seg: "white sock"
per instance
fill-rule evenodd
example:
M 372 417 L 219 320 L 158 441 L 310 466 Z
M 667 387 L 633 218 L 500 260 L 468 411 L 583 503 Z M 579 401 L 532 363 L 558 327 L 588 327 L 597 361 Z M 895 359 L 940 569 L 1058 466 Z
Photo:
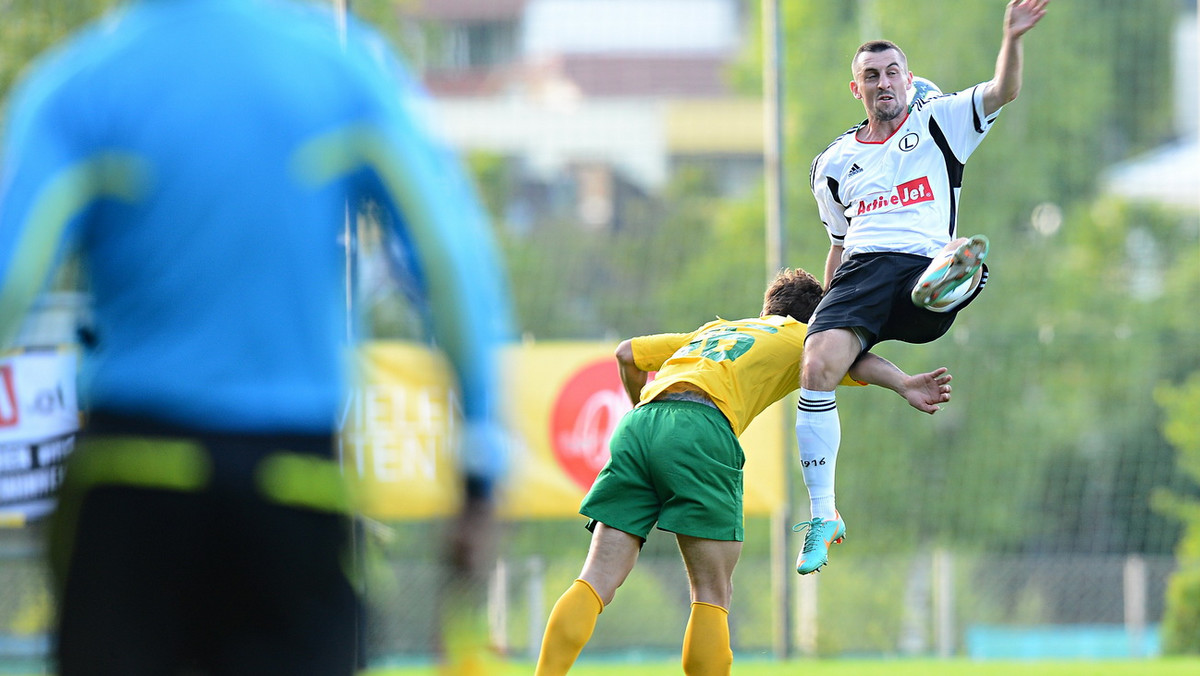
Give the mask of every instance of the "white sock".
M 827 519 L 835 518 L 836 512 L 834 497 L 834 478 L 837 454 L 840 443 L 840 423 L 833 391 L 814 391 L 801 388 L 797 410 L 796 431 L 803 476 L 810 498 L 811 516 Z

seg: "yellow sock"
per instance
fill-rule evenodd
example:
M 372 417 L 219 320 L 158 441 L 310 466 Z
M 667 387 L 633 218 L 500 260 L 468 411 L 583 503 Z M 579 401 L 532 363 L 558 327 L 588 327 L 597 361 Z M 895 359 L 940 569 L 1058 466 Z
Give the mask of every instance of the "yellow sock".
M 573 584 L 557 601 L 548 619 L 534 676 L 562 676 L 566 674 L 592 635 L 598 616 L 602 612 L 604 605 L 599 595 L 591 585 L 582 579 L 577 579 Z
M 700 602 L 693 602 L 691 606 L 691 615 L 685 632 L 682 657 L 683 671 L 688 676 L 729 676 L 733 660 L 728 625 L 728 610 L 716 605 Z

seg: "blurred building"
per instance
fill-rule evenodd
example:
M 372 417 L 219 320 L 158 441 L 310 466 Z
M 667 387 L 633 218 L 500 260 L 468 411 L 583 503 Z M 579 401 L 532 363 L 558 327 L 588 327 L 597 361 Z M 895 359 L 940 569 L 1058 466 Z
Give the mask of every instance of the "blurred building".
M 1183 14 L 1175 30 L 1173 49 L 1174 57 L 1174 139 L 1151 151 L 1111 167 L 1106 173 L 1105 184 L 1108 192 L 1132 200 L 1166 205 L 1200 213 L 1200 95 L 1193 81 L 1200 59 L 1197 13 L 1195 3 Z
M 436 121 L 453 144 L 468 151 L 483 151 L 504 157 L 510 180 L 504 219 L 517 230 L 535 227 L 539 219 L 572 220 L 586 228 L 620 228 L 629 205 L 656 197 L 680 166 L 700 166 L 709 171 L 720 194 L 736 194 L 758 183 L 762 173 L 763 109 L 760 97 L 737 96 L 729 83 L 729 69 L 742 50 L 747 15 L 740 0 L 420 0 L 407 9 L 407 18 L 418 26 L 423 42 L 417 60 L 428 88 L 437 99 Z

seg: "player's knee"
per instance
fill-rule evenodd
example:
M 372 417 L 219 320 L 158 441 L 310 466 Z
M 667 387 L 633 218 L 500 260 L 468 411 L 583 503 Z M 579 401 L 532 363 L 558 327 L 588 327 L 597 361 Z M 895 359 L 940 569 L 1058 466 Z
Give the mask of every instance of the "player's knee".
M 812 334 L 804 344 L 804 354 L 799 386 L 805 389 L 828 391 L 835 389 L 865 347 L 863 341 L 853 329 L 828 329 L 816 334 Z
M 806 349 L 802 365 L 801 384 L 805 389 L 823 391 L 833 390 L 841 380 L 848 369 L 848 364 L 843 364 L 844 360 L 832 358 L 825 350 Z

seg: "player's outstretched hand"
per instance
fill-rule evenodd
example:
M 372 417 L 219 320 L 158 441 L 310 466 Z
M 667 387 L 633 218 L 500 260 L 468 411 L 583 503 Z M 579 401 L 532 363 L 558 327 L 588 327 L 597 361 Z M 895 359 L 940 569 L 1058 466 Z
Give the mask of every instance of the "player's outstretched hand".
M 1011 0 L 1006 8 L 1005 27 L 1009 35 L 1014 38 L 1019 38 L 1035 26 L 1045 14 L 1049 0 Z
M 918 410 L 932 415 L 941 408 L 940 404 L 948 402 L 951 397 L 951 383 L 952 377 L 944 366 L 933 371 L 909 376 L 904 379 L 901 393 L 911 406 Z

